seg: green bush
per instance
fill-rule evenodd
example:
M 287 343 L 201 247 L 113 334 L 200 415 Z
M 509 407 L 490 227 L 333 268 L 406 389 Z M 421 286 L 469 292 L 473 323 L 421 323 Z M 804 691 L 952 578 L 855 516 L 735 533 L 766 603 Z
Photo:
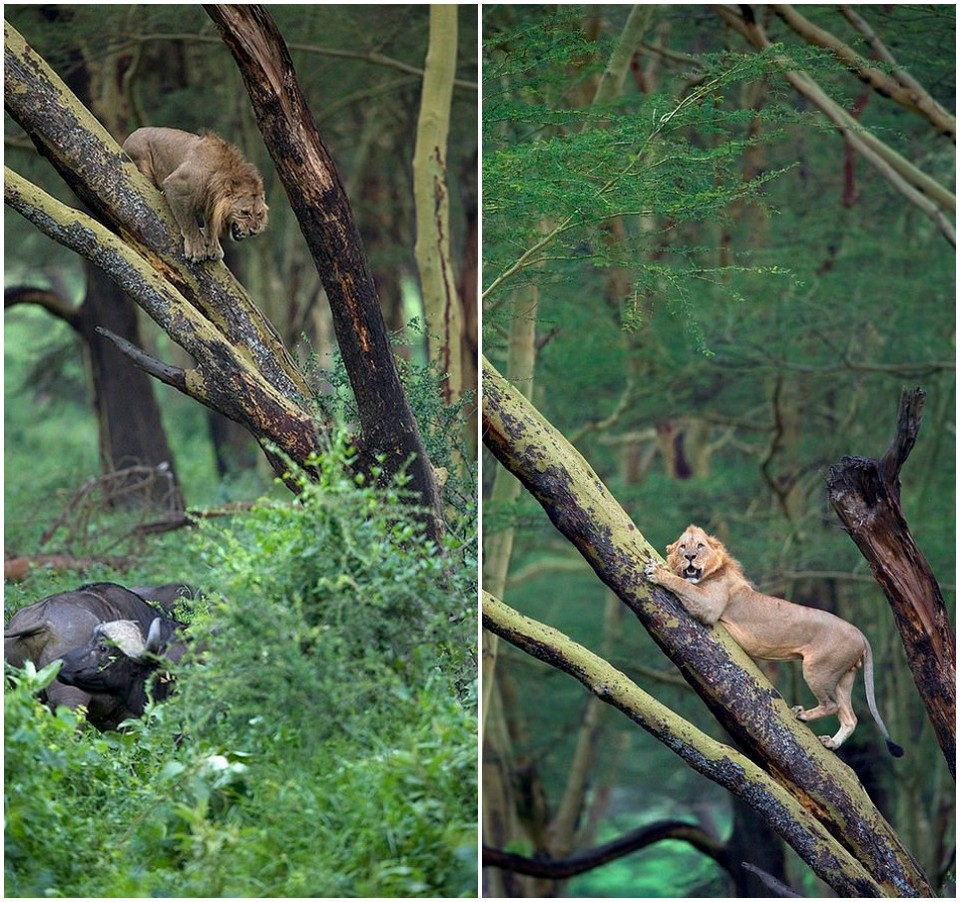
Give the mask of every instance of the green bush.
M 474 896 L 476 892 L 476 603 L 475 523 L 464 521 L 442 547 L 428 541 L 399 481 L 378 489 L 349 474 L 349 451 L 340 444 L 315 463 L 318 478 L 294 501 L 265 501 L 227 527 L 204 525 L 193 550 L 206 567 L 207 611 L 196 613 L 190 628 L 201 654 L 178 673 L 178 692 L 166 703 L 154 706 L 124 734 L 101 735 L 78 727 L 77 714 L 61 711 L 54 717 L 35 701 L 38 676 L 14 672 L 6 710 L 7 895 L 134 896 Z

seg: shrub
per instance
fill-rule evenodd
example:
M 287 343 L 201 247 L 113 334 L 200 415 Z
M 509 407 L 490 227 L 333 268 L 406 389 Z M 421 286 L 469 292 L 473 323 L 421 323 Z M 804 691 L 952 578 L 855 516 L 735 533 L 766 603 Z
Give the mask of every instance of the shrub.
M 476 581 L 475 524 L 466 519 L 442 548 L 428 541 L 404 496 L 403 479 L 378 489 L 349 474 L 347 448 L 340 444 L 314 463 L 319 477 L 293 503 L 264 501 L 228 526 L 203 526 L 194 551 L 210 570 L 199 582 L 215 590 L 190 627 L 203 654 L 178 673 L 178 690 L 169 702 L 153 706 L 124 734 L 101 735 L 78 727 L 78 714 L 61 710 L 55 717 L 36 702 L 39 675 L 14 672 L 6 710 L 7 895 L 346 896 L 474 896 L 476 892 Z

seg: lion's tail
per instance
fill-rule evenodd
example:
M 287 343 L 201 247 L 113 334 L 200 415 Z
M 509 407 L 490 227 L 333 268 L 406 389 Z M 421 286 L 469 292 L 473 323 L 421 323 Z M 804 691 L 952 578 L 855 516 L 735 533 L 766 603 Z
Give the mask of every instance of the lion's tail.
M 864 638 L 865 648 L 863 669 L 864 673 L 866 696 L 869 709 L 874 719 L 884 736 L 888 750 L 893 757 L 901 757 L 904 753 L 903 748 L 893 742 L 878 710 L 875 698 L 873 658 L 872 651 L 869 641 Z

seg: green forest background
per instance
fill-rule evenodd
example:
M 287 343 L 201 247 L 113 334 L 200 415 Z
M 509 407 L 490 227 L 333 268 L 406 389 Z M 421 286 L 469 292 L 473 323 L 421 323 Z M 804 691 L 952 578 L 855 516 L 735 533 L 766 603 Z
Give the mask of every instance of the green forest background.
M 357 415 L 316 271 L 260 137 L 235 63 L 201 6 L 6 6 L 5 16 L 121 140 L 139 124 L 213 130 L 237 144 L 264 174 L 271 223 L 263 234 L 228 253 L 228 262 L 274 324 L 338 424 L 312 482 L 294 504 L 249 437 L 215 421 L 194 401 L 160 386 L 155 391 L 180 490 L 188 510 L 214 514 L 192 529 L 153 532 L 171 511 L 159 506 L 110 505 L 99 477 L 102 467 L 88 356 L 69 319 L 84 297 L 88 274 L 81 260 L 5 209 L 4 447 L 4 544 L 7 557 L 69 555 L 74 569 L 36 568 L 5 585 L 5 623 L 19 607 L 90 581 L 109 580 L 131 587 L 186 580 L 206 597 L 179 610 L 206 651 L 203 664 L 180 671 L 175 696 L 122 734 L 96 734 L 69 710 L 52 717 L 34 698 L 50 675 L 12 674 L 5 697 L 5 896 L 475 896 L 477 881 L 476 667 L 477 519 L 475 449 L 463 404 L 444 406 L 439 373 L 428 362 L 414 247 L 412 164 L 430 19 L 427 6 L 270 6 L 270 12 L 287 41 L 312 113 L 345 183 L 379 289 L 407 392 L 435 464 L 447 470 L 442 548 L 425 538 L 400 481 L 377 489 L 354 477 L 348 436 Z M 461 10 L 448 158 L 455 263 L 471 255 L 471 217 L 476 218 L 477 22 L 473 9 Z M 6 163 L 67 202 L 77 203 L 15 123 L 6 118 Z M 181 350 L 141 315 L 142 344 L 159 358 L 187 366 Z M 10 305 L 10 288 L 35 287 L 43 303 Z
M 927 394 L 921 435 L 901 475 L 903 511 L 953 610 L 955 559 L 955 254 L 939 227 L 851 149 L 811 103 L 790 88 L 774 56 L 783 51 L 856 120 L 946 189 L 954 187 L 954 145 L 931 122 L 873 92 L 825 51 L 804 40 L 768 9 L 762 21 L 776 50 L 758 53 L 713 10 L 697 5 L 641 7 L 637 48 L 621 88 L 610 91 L 604 81 L 639 8 L 624 6 L 499 6 L 483 8 L 483 353 L 582 454 L 660 552 L 693 521 L 723 540 L 759 590 L 834 611 L 866 632 L 878 660 L 878 699 L 886 724 L 908 753 L 892 763 L 864 706 L 861 680 L 854 691 L 861 725 L 842 751 L 935 885 L 952 884 L 955 791 L 915 690 L 886 601 L 827 501 L 824 476 L 844 455 L 881 456 L 893 437 L 901 388 L 921 386 Z M 486 822 L 509 823 L 507 852 L 563 858 L 662 819 L 696 823 L 731 846 L 756 844 L 769 829 L 615 711 L 599 710 L 575 681 L 501 642 L 495 670 L 507 733 L 483 754 L 512 773 L 513 785 L 495 798 L 484 772 Z M 598 652 L 663 703 L 716 736 L 717 726 L 642 629 L 614 600 L 529 495 L 499 500 L 495 460 L 484 458 L 484 586 L 507 533 L 514 543 L 502 595 L 509 605 Z M 671 840 L 566 881 L 529 880 L 518 893 L 582 896 L 725 896 L 731 886 L 719 865 L 684 843 Z M 902 65 L 951 113 L 955 102 L 955 9 L 947 6 L 856 7 Z M 836 7 L 803 6 L 803 16 L 869 57 L 872 50 Z M 790 704 L 811 702 L 797 667 L 783 664 L 767 671 Z M 803 896 L 823 893 L 803 864 L 794 860 L 788 872 Z M 580 791 L 584 799 L 573 818 L 565 808 Z

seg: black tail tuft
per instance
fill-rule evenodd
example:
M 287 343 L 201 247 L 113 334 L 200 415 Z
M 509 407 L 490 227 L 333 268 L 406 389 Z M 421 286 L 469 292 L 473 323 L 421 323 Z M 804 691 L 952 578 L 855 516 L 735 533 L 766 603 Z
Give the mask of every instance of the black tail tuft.
M 889 739 L 886 739 L 887 748 L 891 755 L 898 758 L 904 756 L 904 749 Z

